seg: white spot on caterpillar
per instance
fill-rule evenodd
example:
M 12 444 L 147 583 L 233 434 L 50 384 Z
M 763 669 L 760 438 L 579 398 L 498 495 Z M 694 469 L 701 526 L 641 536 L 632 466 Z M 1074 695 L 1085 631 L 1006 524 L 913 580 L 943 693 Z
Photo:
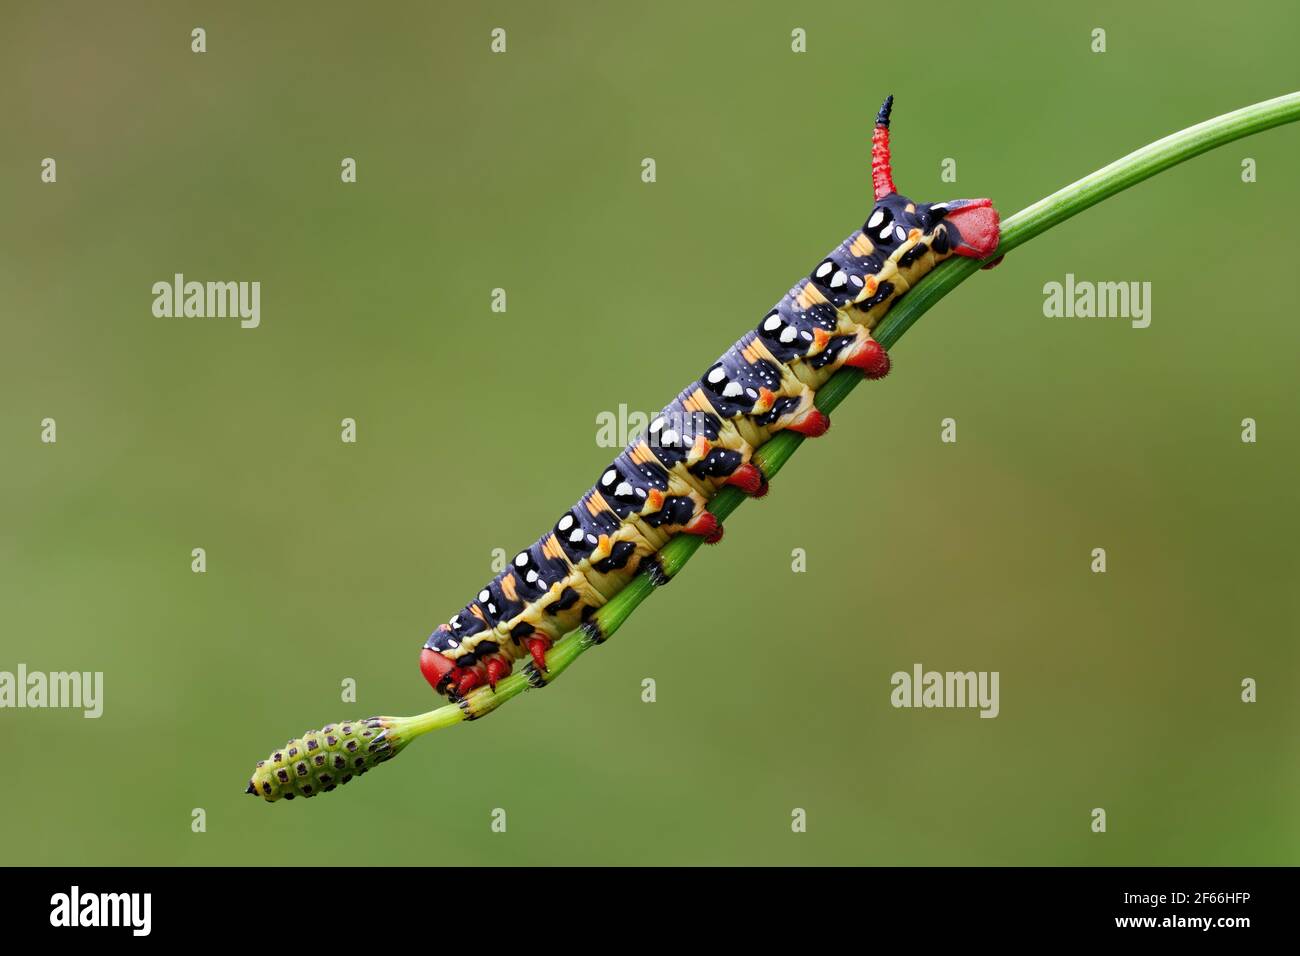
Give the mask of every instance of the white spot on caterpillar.
M 718 366 L 710 371 L 707 378 L 708 382 L 715 384 L 726 379 L 726 374 L 725 370 L 722 366 Z
M 873 229 L 878 227 L 883 220 L 884 216 L 883 211 L 877 208 L 867 222 L 867 229 Z
M 679 441 L 680 437 L 679 433 L 672 429 L 665 431 L 661 437 L 662 442 L 667 445 L 671 445 L 675 444 Z
M 602 477 L 601 482 L 602 486 L 607 487 L 612 484 L 618 477 L 618 473 L 613 469 L 609 469 Z
M 582 540 L 584 533 L 580 528 L 574 530 L 570 535 L 569 540 L 573 543 L 577 543 Z
M 818 278 L 823 278 L 830 273 L 834 266 L 832 262 L 828 260 L 823 262 L 818 268 L 815 273 Z
M 787 326 L 782 332 L 779 338 L 780 342 L 788 344 L 795 339 L 797 332 L 793 326 Z
M 566 531 L 573 525 L 574 520 L 571 514 L 566 514 L 560 521 L 557 527 L 561 532 Z
M 652 422 L 649 428 L 650 433 L 660 430 L 665 423 L 665 419 L 661 415 Z
M 842 271 L 837 271 L 830 281 L 830 288 L 838 288 L 843 286 L 847 283 L 846 274 Z
M 887 226 L 881 230 L 878 237 L 882 240 L 887 240 L 890 238 L 891 230 L 891 226 Z
M 862 287 L 864 285 L 864 281 L 862 277 L 855 275 L 849 275 L 849 281 L 853 284 L 858 287 Z
M 905 230 L 900 226 L 895 226 L 895 234 L 897 239 L 901 241 L 905 239 L 907 234 Z
M 724 389 L 722 393 L 724 397 L 734 397 L 742 393 L 742 386 L 736 382 L 730 382 Z
M 773 315 L 766 320 L 763 326 L 764 330 L 769 331 L 773 331 L 782 325 L 782 320 L 779 315 Z
M 536 582 L 539 576 L 535 570 L 530 570 L 526 576 L 526 581 L 531 584 Z M 579 537 L 581 536 L 581 532 L 579 532 Z
M 632 493 L 632 487 L 628 482 L 624 481 L 619 484 L 615 490 L 615 495 L 621 497 L 627 496 Z
M 519 553 L 514 560 L 515 566 L 524 567 L 529 563 L 529 554 L 525 551 Z
M 810 341 L 814 338 L 811 332 L 805 330 L 799 333 L 800 337 L 808 341 Z
M 478 596 L 478 600 L 482 603 L 487 603 L 490 599 L 490 593 L 487 589 L 483 589 Z

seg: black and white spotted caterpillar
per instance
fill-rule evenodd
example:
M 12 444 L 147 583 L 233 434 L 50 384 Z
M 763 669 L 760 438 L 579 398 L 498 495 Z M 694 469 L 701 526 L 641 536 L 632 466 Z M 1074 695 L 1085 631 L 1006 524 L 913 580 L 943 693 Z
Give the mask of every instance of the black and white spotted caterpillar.
M 870 333 L 894 303 L 937 264 L 952 255 L 986 259 L 999 245 L 999 217 L 988 198 L 919 204 L 894 191 L 889 155 L 890 96 L 878 113 L 872 139 L 872 176 L 875 204 L 866 221 L 801 280 L 764 317 L 653 420 L 644 436 L 634 439 L 575 506 L 562 514 L 551 530 L 513 559 L 472 601 L 429 637 L 421 653 L 421 671 L 435 690 L 457 699 L 483 684 L 495 685 L 525 653 L 544 671 L 545 653 L 553 641 L 587 620 L 643 569 L 655 572 L 657 552 L 677 533 L 699 535 L 714 543 L 723 530 L 706 506 L 721 487 L 731 485 L 755 496 L 766 492 L 766 479 L 751 460 L 754 452 L 782 429 L 813 437 L 825 433 L 830 419 L 813 405 L 814 393 L 841 367 L 854 367 L 873 380 L 887 374 L 891 360 Z

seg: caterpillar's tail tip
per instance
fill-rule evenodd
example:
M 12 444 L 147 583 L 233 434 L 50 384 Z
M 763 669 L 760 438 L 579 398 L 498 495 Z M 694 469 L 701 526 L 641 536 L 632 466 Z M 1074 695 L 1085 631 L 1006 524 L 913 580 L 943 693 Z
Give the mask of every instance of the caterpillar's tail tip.
M 949 201 L 945 220 L 958 231 L 960 241 L 952 248 L 955 254 L 971 258 L 983 259 L 993 255 L 1000 242 L 1000 215 L 989 198 Z

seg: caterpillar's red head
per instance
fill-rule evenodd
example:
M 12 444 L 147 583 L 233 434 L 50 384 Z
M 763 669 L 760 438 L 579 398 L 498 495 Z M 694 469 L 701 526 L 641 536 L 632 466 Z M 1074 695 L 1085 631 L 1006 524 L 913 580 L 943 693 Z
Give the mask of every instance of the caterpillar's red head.
M 958 255 L 982 259 L 994 254 L 1000 239 L 999 215 L 989 199 L 962 199 L 930 204 L 918 204 L 897 192 L 892 177 L 889 128 L 893 99 L 891 94 L 885 100 L 877 115 L 871 147 L 873 192 L 876 205 L 862 232 L 878 246 L 903 240 L 912 228 L 919 228 L 923 233 L 942 232 L 943 238 L 936 246 L 936 251 L 949 251 Z M 936 229 L 940 220 L 946 225 L 943 230 Z
M 452 673 L 461 665 L 472 665 L 476 662 L 471 646 L 463 646 L 468 640 L 472 646 L 488 625 L 481 614 L 476 615 L 470 606 L 455 614 L 448 623 L 440 625 L 430 636 L 422 649 L 420 659 L 420 670 L 430 685 L 440 693 L 445 693 L 456 676 Z
M 435 691 L 441 691 L 444 686 L 444 680 L 456 666 L 454 662 L 439 652 L 429 647 L 425 647 L 421 649 L 420 670 L 427 681 Z

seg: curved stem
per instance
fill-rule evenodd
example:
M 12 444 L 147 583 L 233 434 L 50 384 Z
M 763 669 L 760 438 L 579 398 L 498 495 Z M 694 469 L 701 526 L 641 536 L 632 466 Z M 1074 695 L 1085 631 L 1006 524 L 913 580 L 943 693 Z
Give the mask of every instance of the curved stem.
M 1015 213 L 1002 221 L 1001 242 L 996 254 L 1000 256 L 1101 201 L 1190 158 L 1243 137 L 1300 119 L 1299 91 L 1240 109 L 1187 128 L 1143 147 Z M 488 713 L 532 686 L 543 686 L 554 680 L 596 641 L 582 628 L 569 633 L 547 653 L 548 672 L 539 675 L 531 663 L 499 683 L 495 691 L 485 688 L 474 691 L 465 700 L 405 720 L 409 737 Z M 983 263 L 953 258 L 941 264 L 905 295 L 875 330 L 875 338 L 887 349 L 893 346 L 920 316 L 979 269 Z M 657 587 L 646 574 L 640 574 L 594 616 L 602 641 L 612 635 Z M 775 476 L 804 441 L 801 435 L 782 431 L 757 452 L 754 459 L 768 478 Z M 838 406 L 863 378 L 857 370 L 843 369 L 827 382 L 816 396 L 816 407 L 828 412 Z M 669 580 L 684 567 L 702 544 L 700 537 L 678 534 L 658 555 Z M 746 497 L 735 488 L 724 488 L 711 502 L 708 510 L 725 519 Z

